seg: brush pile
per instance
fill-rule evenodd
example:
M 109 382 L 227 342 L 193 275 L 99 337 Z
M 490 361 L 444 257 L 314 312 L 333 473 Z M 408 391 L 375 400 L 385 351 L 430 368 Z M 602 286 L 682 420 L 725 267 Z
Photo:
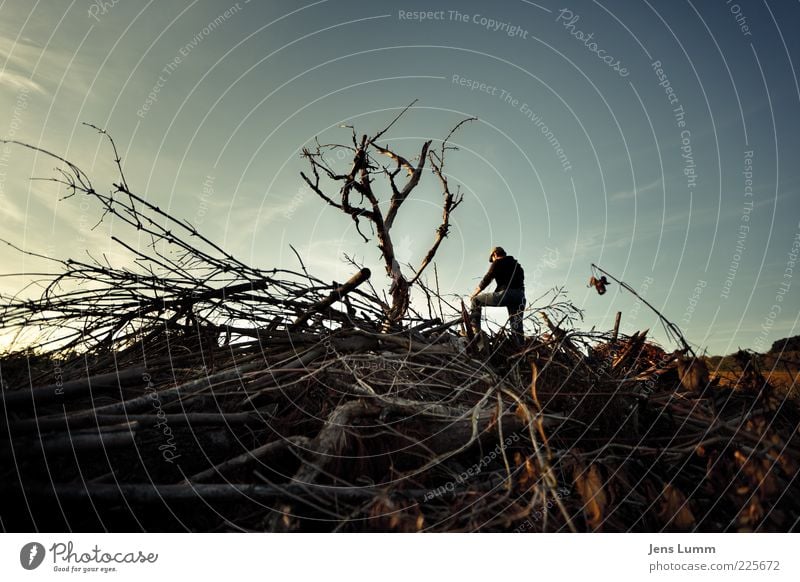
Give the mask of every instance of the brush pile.
M 462 337 L 460 310 L 420 281 L 428 300 L 428 315 L 415 312 L 387 331 L 388 301 L 369 285 L 370 272 L 362 268 L 346 283 L 320 281 L 305 271 L 259 270 L 243 264 L 202 237 L 190 224 L 175 219 L 130 191 L 123 178 L 110 195 L 99 194 L 80 170 L 68 163 L 62 185 L 101 203 L 104 212 L 151 238 L 148 254 L 118 240 L 135 256 L 138 269 L 119 268 L 100 261 L 61 261 L 37 301 L 4 297 L 0 317 L 4 331 L 40 331 L 38 343 L 31 349 L 9 353 L 0 359 L 2 488 L 0 517 L 6 531 L 481 531 L 485 532 L 654 531 L 797 531 L 800 511 L 798 407 L 769 384 L 744 354 L 738 382 L 725 388 L 710 380 L 701 360 L 648 343 L 646 331 L 629 336 L 574 330 L 581 314 L 559 292 L 527 311 L 525 340 L 520 346 L 502 330 L 493 336 Z
M 386 335 L 355 325 L 332 331 L 275 329 L 254 340 L 223 345 L 224 337 L 165 328 L 134 349 L 61 360 L 56 354 L 7 356 L 2 362 L 4 422 L 3 524 L 10 529 L 84 530 L 451 531 L 788 531 L 796 529 L 797 502 L 798 408 L 755 377 L 735 389 L 710 387 L 694 392 L 682 388 L 673 356 L 635 336 L 604 342 L 602 336 L 555 330 L 529 339 L 521 349 L 500 336 L 487 340 L 482 350 L 432 321 L 429 327 Z

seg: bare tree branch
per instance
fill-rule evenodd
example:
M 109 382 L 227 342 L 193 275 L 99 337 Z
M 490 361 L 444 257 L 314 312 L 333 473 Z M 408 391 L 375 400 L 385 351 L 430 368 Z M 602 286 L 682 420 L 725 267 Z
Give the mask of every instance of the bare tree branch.
M 311 166 L 313 180 L 301 171 L 301 176 L 309 187 L 327 204 L 352 217 L 362 238 L 368 240 L 359 227 L 361 218 L 370 220 L 384 263 L 386 272 L 391 281 L 389 292 L 393 300 L 383 329 L 388 329 L 401 321 L 409 309 L 410 286 L 417 281 L 424 270 L 434 257 L 449 229 L 451 212 L 464 200 L 459 192 L 451 193 L 443 171 L 445 151 L 456 148 L 448 145 L 448 141 L 455 131 L 472 118 L 460 121 L 447 135 L 438 154 L 430 151 L 432 140 L 428 140 L 423 143 L 415 165 L 388 145 L 382 146 L 376 142 L 416 103 L 416 100 L 407 106 L 385 127 L 371 137 L 365 134 L 357 141 L 355 128 L 351 126 L 342 126 L 351 129 L 354 149 L 342 145 L 330 144 L 322 145 L 316 140 L 316 149 L 303 148 L 303 155 Z M 419 183 L 429 159 L 442 187 L 444 199 L 442 224 L 438 228 L 433 244 L 424 257 L 418 270 L 411 281 L 406 278 L 396 257 L 391 232 L 400 209 Z M 352 154 L 352 163 L 348 174 L 337 174 L 326 161 L 325 153 L 344 149 Z M 373 186 L 373 174 L 380 169 L 388 180 L 391 191 L 388 209 L 385 216 L 381 208 L 381 201 Z M 327 194 L 320 182 L 322 173 L 332 182 L 340 184 L 337 200 Z M 396 165 L 394 170 L 371 163 L 370 151 L 390 158 Z M 350 201 L 353 191 L 359 194 L 367 207 L 356 206 Z M 402 170 L 406 171 L 407 179 L 401 188 L 397 182 L 397 177 Z

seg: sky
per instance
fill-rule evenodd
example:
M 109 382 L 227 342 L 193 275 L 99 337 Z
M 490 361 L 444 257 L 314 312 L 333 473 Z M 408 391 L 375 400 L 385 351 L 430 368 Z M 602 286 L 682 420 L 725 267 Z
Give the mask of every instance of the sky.
M 655 315 L 616 283 L 602 297 L 587 286 L 593 262 L 625 282 L 679 327 L 695 349 L 721 355 L 742 348 L 766 351 L 775 340 L 799 333 L 800 252 L 800 90 L 798 86 L 800 3 L 792 1 L 713 0 L 430 2 L 280 1 L 10 1 L 0 2 L 0 134 L 56 152 L 82 167 L 100 185 L 115 179 L 112 155 L 86 121 L 109 130 L 120 149 L 128 183 L 134 191 L 190 222 L 239 258 L 261 268 L 298 268 L 291 244 L 318 278 L 341 281 L 353 273 L 344 253 L 372 268 L 375 287 L 388 287 L 375 241 L 362 242 L 350 218 L 323 203 L 299 178 L 307 166 L 299 153 L 317 137 L 324 143 L 348 142 L 350 124 L 360 133 L 375 134 L 411 102 L 417 102 L 381 140 L 411 159 L 429 138 L 436 146 L 462 118 L 478 117 L 455 133 L 445 168 L 450 182 L 460 187 L 465 200 L 451 215 L 452 229 L 435 258 L 442 293 L 466 299 L 488 267 L 489 249 L 500 244 L 524 265 L 529 302 L 560 286 L 584 313 L 583 328 L 610 329 L 619 310 L 624 334 L 651 327 L 653 338 L 672 348 Z M 113 224 L 90 230 L 100 212 L 77 198 L 65 200 L 54 184 L 29 179 L 53 174 L 53 161 L 18 148 L 0 149 L 0 237 L 25 249 L 62 258 L 103 250 L 112 262 L 129 260 L 109 240 Z M 401 262 L 417 266 L 430 245 L 441 216 L 441 191 L 435 176 L 427 173 L 399 215 L 392 232 Z M 36 272 L 37 262 L 3 246 L 0 255 L 1 274 Z M 2 277 L 0 289 L 8 294 L 22 288 L 27 277 Z M 389 186 L 378 183 L 384 199 Z

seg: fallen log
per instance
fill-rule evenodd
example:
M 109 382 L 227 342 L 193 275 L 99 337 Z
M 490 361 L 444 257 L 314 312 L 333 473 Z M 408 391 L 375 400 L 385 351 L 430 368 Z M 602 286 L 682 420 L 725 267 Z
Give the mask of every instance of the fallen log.
M 29 386 L 14 390 L 3 390 L 0 402 L 7 408 L 11 408 L 32 402 L 36 405 L 44 404 L 55 400 L 72 398 L 86 395 L 99 391 L 104 391 L 123 387 L 137 382 L 142 382 L 142 378 L 146 371 L 145 367 L 134 367 L 116 372 L 97 375 L 83 379 L 57 383 L 31 389 Z
M 264 422 L 264 418 L 257 412 L 245 412 L 243 413 L 183 413 L 167 414 L 160 416 L 156 414 L 106 415 L 102 414 L 94 416 L 84 414 L 76 415 L 49 416 L 38 419 L 27 419 L 14 422 L 10 424 L 11 433 L 43 432 L 85 428 L 96 426 L 100 427 L 119 424 L 126 422 L 136 422 L 143 427 L 151 427 L 160 424 L 166 424 L 172 426 L 199 426 L 256 424 Z
M 24 452 L 28 454 L 32 451 L 42 451 L 47 455 L 73 454 L 73 452 L 101 450 L 123 448 L 134 444 L 136 433 L 139 425 L 135 422 L 107 427 L 100 427 L 97 432 L 88 432 L 60 434 L 34 439 L 29 438 L 16 440 L 12 445 L 16 453 Z M 0 451 L 0 456 L 9 456 L 11 452 L 10 448 Z
M 71 414 L 74 419 L 83 419 L 106 415 L 127 415 L 140 413 L 153 407 L 153 402 L 157 400 L 162 406 L 185 397 L 194 395 L 207 389 L 217 383 L 238 379 L 246 372 L 255 370 L 264 366 L 263 358 L 257 361 L 235 367 L 169 388 L 158 390 L 154 390 L 146 394 L 125 401 Z
M 260 461 L 261 459 L 270 454 L 291 446 L 304 447 L 309 445 L 311 439 L 300 436 L 296 436 L 271 442 L 233 458 L 229 459 L 210 468 L 185 479 L 182 483 L 201 483 L 206 482 L 216 477 L 221 477 L 226 473 L 236 469 L 240 469 Z

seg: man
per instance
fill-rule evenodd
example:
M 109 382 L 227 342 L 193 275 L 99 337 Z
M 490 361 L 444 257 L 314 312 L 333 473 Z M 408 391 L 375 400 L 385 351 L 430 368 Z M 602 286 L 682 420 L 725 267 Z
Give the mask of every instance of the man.
M 508 256 L 503 248 L 498 246 L 492 250 L 489 260 L 491 266 L 476 288 L 471 297 L 471 311 L 470 315 L 472 328 L 476 332 L 480 331 L 481 311 L 481 306 L 498 306 L 507 308 L 511 324 L 511 331 L 517 339 L 522 339 L 523 329 L 523 313 L 526 302 L 524 287 L 524 271 L 522 267 L 512 256 Z M 493 280 L 497 283 L 494 292 L 481 293 Z

